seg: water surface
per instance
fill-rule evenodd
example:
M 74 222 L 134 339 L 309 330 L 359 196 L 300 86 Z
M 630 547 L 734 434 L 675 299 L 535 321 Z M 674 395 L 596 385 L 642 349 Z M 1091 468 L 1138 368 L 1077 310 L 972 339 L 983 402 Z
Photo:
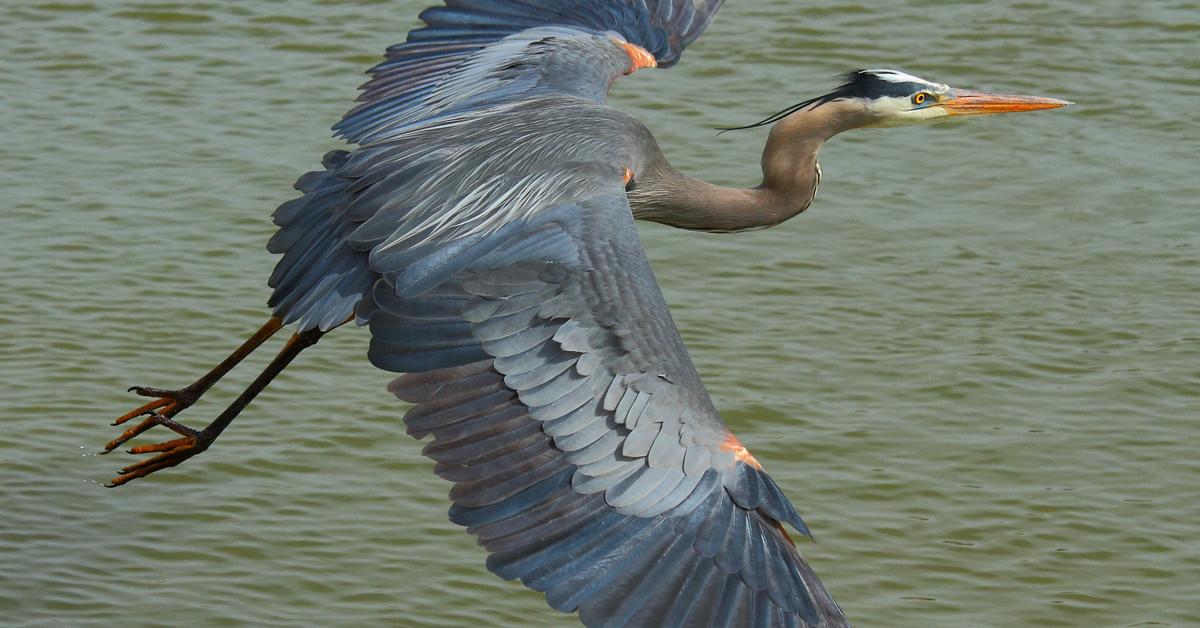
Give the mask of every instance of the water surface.
M 707 35 L 670 72 L 643 72 L 619 83 L 613 101 L 646 121 L 679 168 L 721 184 L 754 184 L 763 131 L 713 135 L 711 127 L 752 121 L 833 87 L 835 74 L 859 67 L 897 67 L 950 84 L 1056 96 L 1079 102 L 1070 110 L 841 136 L 823 150 L 824 183 L 812 210 L 776 229 L 740 235 L 702 235 L 644 225 L 643 241 L 704 379 L 727 420 L 790 495 L 821 542 L 800 547 L 857 626 L 1112 626 L 1200 624 L 1200 465 L 1196 455 L 1200 370 L 1200 223 L 1195 106 L 1200 93 L 1200 7 L 1194 2 L 898 2 L 871 9 L 861 4 L 731 0 Z M 405 408 L 384 392 L 389 376 L 366 363 L 364 330 L 343 329 L 303 355 L 203 457 L 117 491 L 100 487 L 122 460 L 92 455 L 116 431 L 106 423 L 135 404 L 127 385 L 180 386 L 208 368 L 265 320 L 271 211 L 334 142 L 327 129 L 349 106 L 362 72 L 410 27 L 423 1 L 162 2 L 10 2 L 0 23 L 0 190 L 0 330 L 0 466 L 5 474 L 0 523 L 0 622 L 9 625 L 563 625 L 539 595 L 484 571 L 484 552 L 446 519 L 447 489 L 399 422 Z M 258 355 L 184 416 L 199 425 L 219 411 L 267 360 Z

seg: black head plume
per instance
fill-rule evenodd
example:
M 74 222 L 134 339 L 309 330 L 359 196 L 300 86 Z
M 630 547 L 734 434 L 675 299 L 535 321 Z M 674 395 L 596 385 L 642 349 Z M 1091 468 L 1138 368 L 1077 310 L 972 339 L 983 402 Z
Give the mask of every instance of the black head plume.
M 771 124 L 803 109 L 813 109 L 835 100 L 852 98 L 871 99 L 889 96 L 905 97 L 925 88 L 927 84 L 905 79 L 916 78 L 893 70 L 875 70 L 859 69 L 842 76 L 842 84 L 832 92 L 795 104 L 753 124 L 736 127 L 718 128 L 719 134 L 728 131 L 751 129 Z

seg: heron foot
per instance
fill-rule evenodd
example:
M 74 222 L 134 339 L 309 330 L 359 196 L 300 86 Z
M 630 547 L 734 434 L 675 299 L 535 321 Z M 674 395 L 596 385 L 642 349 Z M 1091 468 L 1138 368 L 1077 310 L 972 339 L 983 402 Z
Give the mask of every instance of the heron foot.
M 132 480 L 149 475 L 159 470 L 175 466 L 207 449 L 215 438 L 205 430 L 197 431 L 158 414 L 152 414 L 139 425 L 108 444 L 104 453 L 107 453 L 129 438 L 125 435 L 136 430 L 136 435 L 157 425 L 161 425 L 177 433 L 181 437 L 154 444 L 133 447 L 126 452 L 134 455 L 155 453 L 159 455 L 139 461 L 118 470 L 118 475 L 105 485 L 110 488 L 120 486 Z
M 134 418 L 144 415 L 158 415 L 170 418 L 195 403 L 202 394 L 203 390 L 194 384 L 178 390 L 169 390 L 149 387 L 135 386 L 131 387 L 127 390 L 143 397 L 154 397 L 157 398 L 117 418 L 111 425 L 120 425 Z
M 177 391 L 135 386 L 129 390 L 141 396 L 157 398 L 117 418 L 113 425 L 121 425 L 137 417 L 147 415 L 141 422 L 125 431 L 106 445 L 102 453 L 108 453 L 132 439 L 156 426 L 165 427 L 178 434 L 178 438 L 151 445 L 136 446 L 127 451 L 131 454 L 157 454 L 119 470 L 117 475 L 107 486 L 116 487 L 166 468 L 175 466 L 207 449 L 242 411 L 300 352 L 316 343 L 327 332 L 315 328 L 294 334 L 271 362 L 239 396 L 220 414 L 201 430 L 196 430 L 176 422 L 173 417 L 192 404 L 239 361 L 282 325 L 281 319 L 273 318 L 233 354 L 202 378 L 189 386 Z
M 172 418 L 180 412 L 194 404 L 202 394 L 202 390 L 196 384 L 177 390 L 167 390 L 147 387 L 135 386 L 127 389 L 142 397 L 155 397 L 157 398 L 117 418 L 111 425 L 118 426 L 140 416 L 148 416 L 141 423 L 124 431 L 121 435 L 109 442 L 102 453 L 108 453 L 156 425 L 170 426 L 167 422 L 173 423 Z

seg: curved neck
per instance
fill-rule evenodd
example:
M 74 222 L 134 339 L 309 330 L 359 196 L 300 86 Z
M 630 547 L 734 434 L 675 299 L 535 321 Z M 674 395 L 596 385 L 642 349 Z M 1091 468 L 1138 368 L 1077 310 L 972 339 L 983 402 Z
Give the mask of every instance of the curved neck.
M 629 196 L 635 217 L 685 229 L 728 232 L 769 227 L 780 223 L 804 211 L 812 202 L 821 177 L 816 157 L 822 144 L 836 134 L 858 125 L 860 107 L 845 101 L 836 101 L 811 109 L 801 110 L 781 120 L 773 126 L 763 151 L 761 163 L 764 178 L 758 186 L 746 189 L 725 188 L 679 173 L 663 159 L 637 178 Z

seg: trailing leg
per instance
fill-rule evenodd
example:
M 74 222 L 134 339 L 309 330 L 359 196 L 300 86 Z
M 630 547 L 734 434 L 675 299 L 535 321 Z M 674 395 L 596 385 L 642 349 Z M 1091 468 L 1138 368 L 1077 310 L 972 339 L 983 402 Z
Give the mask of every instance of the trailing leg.
M 285 369 L 300 352 L 316 343 L 326 332 L 316 329 L 309 329 L 292 336 L 274 359 L 238 398 L 233 401 L 230 406 L 203 429 L 195 430 L 157 412 L 150 415 L 142 424 L 126 432 L 106 446 L 106 453 L 149 428 L 160 425 L 173 431 L 181 437 L 151 445 L 133 447 L 128 451 L 132 454 L 159 454 L 122 468 L 108 486 L 115 487 L 165 468 L 173 467 L 207 449 L 240 412 L 281 372 Z
M 125 442 L 156 425 L 162 424 L 193 404 L 218 381 L 282 327 L 282 318 L 273 317 L 224 360 L 195 382 L 179 390 L 170 390 L 137 386 L 132 387 L 128 390 L 144 397 L 157 398 L 117 418 L 112 425 L 121 425 L 139 416 L 150 415 L 137 426 L 127 430 L 119 437 L 110 442 L 105 448 L 105 453 L 111 451 Z

